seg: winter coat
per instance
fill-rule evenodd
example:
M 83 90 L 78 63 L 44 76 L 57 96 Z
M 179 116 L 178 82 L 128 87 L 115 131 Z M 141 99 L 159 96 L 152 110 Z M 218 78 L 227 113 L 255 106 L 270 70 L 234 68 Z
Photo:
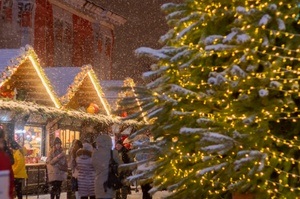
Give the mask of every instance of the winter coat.
M 82 142 L 79 140 L 73 140 L 73 142 L 71 148 L 69 150 L 69 159 L 68 166 L 71 170 L 72 174 L 72 177 L 76 178 L 77 180 L 78 174 L 76 159 L 76 153 L 81 147 L 82 149 Z
M 56 181 L 64 181 L 66 178 L 67 177 L 66 172 L 67 172 L 66 170 L 62 170 L 62 168 L 68 168 L 67 163 L 67 159 L 65 153 L 64 153 L 62 148 L 61 148 L 58 150 L 54 148 L 49 152 L 46 163 L 47 164 L 48 180 L 49 182 Z M 61 157 L 58 156 L 61 154 Z
M 76 159 L 77 158 L 73 157 L 73 155 L 70 155 L 70 161 L 68 162 L 68 166 L 71 170 L 72 174 L 72 177 L 76 178 L 77 180 L 78 176 L 78 172 Z
M 112 150 L 112 141 L 110 136 L 106 135 L 100 135 L 96 138 L 97 148 L 93 153 L 92 156 L 92 163 L 94 167 L 95 171 L 95 190 L 96 198 L 111 198 L 115 197 L 115 191 L 111 189 L 107 189 L 105 193 L 103 183 L 107 180 L 108 176 L 108 171 L 110 156 L 110 150 Z M 115 161 L 119 164 L 123 163 L 122 162 L 118 155 L 118 152 L 115 150 L 113 150 L 113 157 Z
M 13 173 L 11 164 L 9 156 L 6 153 L 6 152 L 0 150 L 0 171 L 7 170 L 11 171 L 10 172 L 10 175 L 9 190 L 8 190 L 10 198 L 12 199 L 13 197 L 14 181 L 14 176 L 13 178 L 14 174 Z
M 92 152 L 88 150 L 84 149 L 79 149 L 77 152 L 77 158 L 76 158 L 78 174 L 78 192 L 81 197 L 91 196 L 95 196 L 94 185 L 95 173 L 94 168 L 92 164 L 92 157 L 91 159 Z
M 118 152 L 120 157 L 124 164 L 127 164 L 133 162 L 128 154 L 129 150 L 123 146 L 122 147 Z M 121 179 L 125 179 L 127 177 L 131 175 L 132 171 L 130 169 L 126 168 L 125 169 L 123 168 L 121 172 L 119 174 Z
M 14 160 L 12 151 L 10 149 L 7 144 L 7 141 L 6 140 L 2 141 L 4 142 L 4 146 L 3 150 L 9 157 L 11 165 L 15 164 L 14 163 Z
M 25 164 L 25 158 L 23 154 L 20 150 L 23 150 L 21 149 L 16 149 L 18 150 L 13 150 L 14 164 L 13 163 L 12 167 L 14 174 L 14 178 L 25 178 L 29 177 L 27 175 Z

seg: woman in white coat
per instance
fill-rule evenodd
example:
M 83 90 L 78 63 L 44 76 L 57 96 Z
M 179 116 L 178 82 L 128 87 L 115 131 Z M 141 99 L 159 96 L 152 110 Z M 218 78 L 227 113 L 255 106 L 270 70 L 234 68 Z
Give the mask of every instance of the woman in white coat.
M 110 136 L 106 135 L 99 135 L 96 139 L 96 143 L 97 147 L 94 151 L 92 155 L 92 163 L 94 167 L 95 171 L 95 191 L 96 199 L 111 199 L 115 197 L 115 191 L 108 188 L 105 192 L 103 184 L 107 179 L 108 177 L 110 154 L 111 149 L 112 151 L 112 140 Z M 113 157 L 115 161 L 119 164 L 123 163 L 122 162 L 116 150 L 113 150 Z

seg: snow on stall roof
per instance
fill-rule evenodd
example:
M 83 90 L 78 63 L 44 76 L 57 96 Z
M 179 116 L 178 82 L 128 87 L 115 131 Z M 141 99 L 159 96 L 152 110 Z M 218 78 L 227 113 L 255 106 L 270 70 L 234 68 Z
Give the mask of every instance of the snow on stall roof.
M 99 82 L 105 95 L 105 97 L 107 101 L 110 105 L 112 109 L 115 109 L 116 107 L 116 102 L 118 99 L 118 97 L 119 91 L 114 89 L 114 88 L 119 87 L 123 87 L 124 81 L 122 80 L 103 80 Z
M 74 81 L 74 77 L 75 78 L 77 74 L 81 72 L 81 67 L 45 67 L 44 70 L 51 83 L 53 87 L 53 88 L 59 97 L 61 97 L 66 94 L 69 87 Z
M 5 70 L 7 66 L 11 65 L 11 60 L 12 60 L 16 57 L 20 55 L 21 52 L 20 49 L 0 49 L 0 70 L 1 72 Z

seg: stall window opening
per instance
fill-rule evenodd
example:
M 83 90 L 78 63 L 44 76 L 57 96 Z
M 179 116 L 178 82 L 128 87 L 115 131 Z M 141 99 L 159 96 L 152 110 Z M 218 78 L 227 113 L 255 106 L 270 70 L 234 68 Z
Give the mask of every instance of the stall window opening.
M 80 137 L 80 133 L 79 131 L 75 131 L 67 129 L 60 129 L 58 135 L 55 136 L 58 137 L 62 140 L 62 146 L 64 150 L 65 150 L 67 154 L 69 154 L 69 150 L 72 144 L 73 140 L 81 138 Z
M 25 159 L 26 163 L 35 163 L 39 162 L 41 157 L 44 155 L 43 152 L 43 145 L 44 141 L 43 140 L 44 138 L 43 129 L 42 127 L 32 126 L 24 126 L 24 129 L 21 129 L 15 130 L 14 138 L 19 144 L 21 146 L 26 150 L 26 157 Z

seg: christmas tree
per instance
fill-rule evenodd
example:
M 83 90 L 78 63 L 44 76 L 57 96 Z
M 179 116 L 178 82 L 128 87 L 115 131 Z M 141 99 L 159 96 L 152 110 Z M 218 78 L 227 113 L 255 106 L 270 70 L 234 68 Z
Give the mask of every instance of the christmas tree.
M 154 186 L 151 192 L 166 189 L 172 192 L 169 198 L 231 198 L 231 194 L 237 192 L 254 193 L 256 198 L 295 198 L 300 195 L 299 180 L 299 137 L 300 117 L 298 109 L 300 102 L 299 82 L 300 76 L 299 66 L 300 56 L 299 51 L 300 37 L 299 10 L 300 2 L 293 0 L 270 0 L 244 1 L 240 0 L 230 1 L 187 0 L 180 4 L 169 3 L 162 5 L 170 30 L 160 38 L 165 47 L 158 49 L 143 47 L 136 50 L 138 55 L 152 57 L 157 60 L 150 71 L 143 74 L 144 78 L 152 79 L 144 90 L 140 89 L 135 90 L 143 109 L 141 116 L 147 116 L 150 121 L 148 125 L 154 138 L 151 149 L 156 149 L 155 165 L 151 170 Z M 139 130 L 135 135 L 143 132 Z

